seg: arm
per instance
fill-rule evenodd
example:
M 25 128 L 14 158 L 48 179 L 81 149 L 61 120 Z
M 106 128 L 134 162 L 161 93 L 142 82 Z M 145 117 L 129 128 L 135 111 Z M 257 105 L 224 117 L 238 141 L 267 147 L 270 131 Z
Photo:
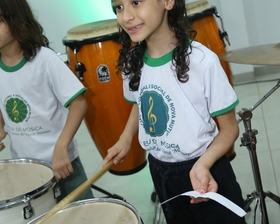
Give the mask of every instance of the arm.
M 238 124 L 235 117 L 235 111 L 234 109 L 229 112 L 225 114 L 216 117 L 220 125 L 219 130 L 219 134 L 215 138 L 204 154 L 200 157 L 194 165 L 190 173 L 190 176 L 193 188 L 197 191 L 201 193 L 205 193 L 210 191 L 215 192 L 217 191 L 218 187 L 216 182 L 210 173 L 210 169 L 214 163 L 226 153 L 234 143 L 237 138 L 239 134 L 239 129 Z M 205 200 L 199 199 L 192 199 L 190 203 L 196 203 Z
M 132 140 L 138 129 L 138 105 L 134 104 L 132 108 L 131 112 L 124 130 L 119 139 L 109 150 L 108 148 L 108 153 L 103 162 L 103 166 L 111 160 L 113 159 L 114 164 L 116 165 L 122 162 L 127 154 L 129 152 Z
M 52 165 L 53 170 L 54 174 L 57 179 L 65 178 L 71 174 L 73 170 L 68 152 L 68 147 L 70 143 L 77 131 L 82 121 L 87 110 L 87 104 L 83 96 L 84 95 L 80 95 L 71 102 L 68 116 L 66 122 L 62 131 L 55 145 L 53 154 Z
M 0 111 L 0 151 L 2 151 L 5 147 L 4 143 L 2 143 L 2 141 L 6 136 L 6 131 L 4 129 L 4 124 L 5 124 L 2 114 L 1 109 Z

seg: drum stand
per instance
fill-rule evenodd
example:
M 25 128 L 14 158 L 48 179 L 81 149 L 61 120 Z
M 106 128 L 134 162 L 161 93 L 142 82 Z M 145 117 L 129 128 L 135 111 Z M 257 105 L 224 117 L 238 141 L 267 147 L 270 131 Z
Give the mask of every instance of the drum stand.
M 111 198 L 118 199 L 124 201 L 126 201 L 124 198 L 116 194 L 112 194 L 107 191 L 105 191 L 105 190 L 98 187 L 92 184 L 91 187 L 92 188 L 108 196 L 104 198 Z
M 265 192 L 264 193 L 263 189 L 257 155 L 256 151 L 256 147 L 257 139 L 256 141 L 257 130 L 251 129 L 251 125 L 252 111 L 266 99 L 270 95 L 276 90 L 279 86 L 280 81 L 278 81 L 277 85 L 271 90 L 249 110 L 244 108 L 237 113 L 241 117 L 237 122 L 243 121 L 245 129 L 245 133 L 241 139 L 241 146 L 246 146 L 249 152 L 254 178 L 256 190 L 249 194 L 245 200 L 245 205 L 244 210 L 247 211 L 251 203 L 255 200 L 256 202 L 254 210 L 253 219 L 253 223 L 255 224 L 256 220 L 256 215 L 257 207 L 260 206 L 260 224 L 269 224 L 266 206 L 265 201 L 265 197 L 267 196 L 280 205 L 280 198 L 276 195 L 269 191 Z

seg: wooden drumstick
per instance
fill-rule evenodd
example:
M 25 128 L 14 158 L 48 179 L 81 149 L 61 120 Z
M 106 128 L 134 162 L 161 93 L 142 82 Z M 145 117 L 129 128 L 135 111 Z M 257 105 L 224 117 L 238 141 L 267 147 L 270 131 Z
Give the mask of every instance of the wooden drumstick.
M 40 224 L 44 222 L 53 215 L 60 210 L 69 203 L 73 201 L 85 190 L 102 175 L 114 165 L 113 161 L 112 160 L 109 162 L 91 177 L 91 178 L 87 180 L 83 183 L 77 188 L 64 198 L 57 204 L 44 216 L 37 222 L 36 223 L 36 224 Z

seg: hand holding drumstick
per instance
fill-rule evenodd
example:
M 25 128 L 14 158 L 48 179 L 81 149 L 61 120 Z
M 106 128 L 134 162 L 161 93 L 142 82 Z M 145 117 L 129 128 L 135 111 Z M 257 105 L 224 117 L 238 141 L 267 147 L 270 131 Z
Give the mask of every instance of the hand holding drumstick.
M 114 165 L 113 162 L 114 161 L 110 161 L 97 172 L 89 179 L 87 180 L 62 200 L 55 206 L 54 206 L 52 210 L 40 219 L 36 224 L 40 224 L 43 223 L 49 218 L 68 204 L 73 201 L 85 190 L 90 187 L 93 182 L 94 182 L 108 170 Z

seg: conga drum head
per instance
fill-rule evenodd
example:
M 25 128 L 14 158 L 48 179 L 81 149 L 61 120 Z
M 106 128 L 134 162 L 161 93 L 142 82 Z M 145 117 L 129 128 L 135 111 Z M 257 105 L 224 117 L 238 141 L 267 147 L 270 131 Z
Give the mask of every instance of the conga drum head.
M 56 183 L 50 164 L 42 161 L 22 159 L 16 159 L 14 160 L 0 160 L 0 223 L 23 224 L 48 211 L 55 206 L 56 202 L 54 195 L 53 189 Z
M 116 199 L 108 199 L 96 198 L 94 199 L 83 200 L 68 204 L 67 206 L 50 217 L 43 222 L 46 224 L 60 223 L 75 224 L 81 224 L 79 223 L 88 224 L 141 224 L 141 219 L 136 209 L 131 205 L 123 201 Z M 47 213 L 35 219 L 30 222 L 29 224 L 35 223 L 39 221 L 44 217 Z
M 195 15 L 200 14 L 206 11 L 211 8 L 213 8 L 207 1 L 203 0 L 202 1 L 198 1 L 190 3 L 187 3 L 186 6 L 187 14 L 190 19 L 191 15 Z
M 79 78 L 83 85 L 88 89 L 84 96 L 88 105 L 88 109 L 84 119 L 88 130 L 98 150 L 104 159 L 107 154 L 108 149 L 116 143 L 124 129 L 130 113 L 132 106 L 124 100 L 122 84 L 122 77 L 117 75 L 115 64 L 118 59 L 121 46 L 118 40 L 119 36 L 117 19 L 113 19 L 90 23 L 72 28 L 67 32 L 67 36 L 62 40 L 67 49 L 68 59 L 70 68 Z M 112 167 L 109 171 L 114 174 L 121 175 L 126 175 L 135 173 L 144 168 L 147 162 L 146 157 L 146 152 L 140 145 L 136 134 L 132 142 L 131 149 L 122 163 Z
M 95 38 L 101 38 L 99 37 L 110 35 L 118 32 L 117 20 L 115 19 L 111 19 L 113 20 L 108 20 L 95 22 L 89 23 L 74 27 L 67 31 L 66 41 L 67 40 L 75 40 L 94 39 L 97 41 L 99 41 Z

